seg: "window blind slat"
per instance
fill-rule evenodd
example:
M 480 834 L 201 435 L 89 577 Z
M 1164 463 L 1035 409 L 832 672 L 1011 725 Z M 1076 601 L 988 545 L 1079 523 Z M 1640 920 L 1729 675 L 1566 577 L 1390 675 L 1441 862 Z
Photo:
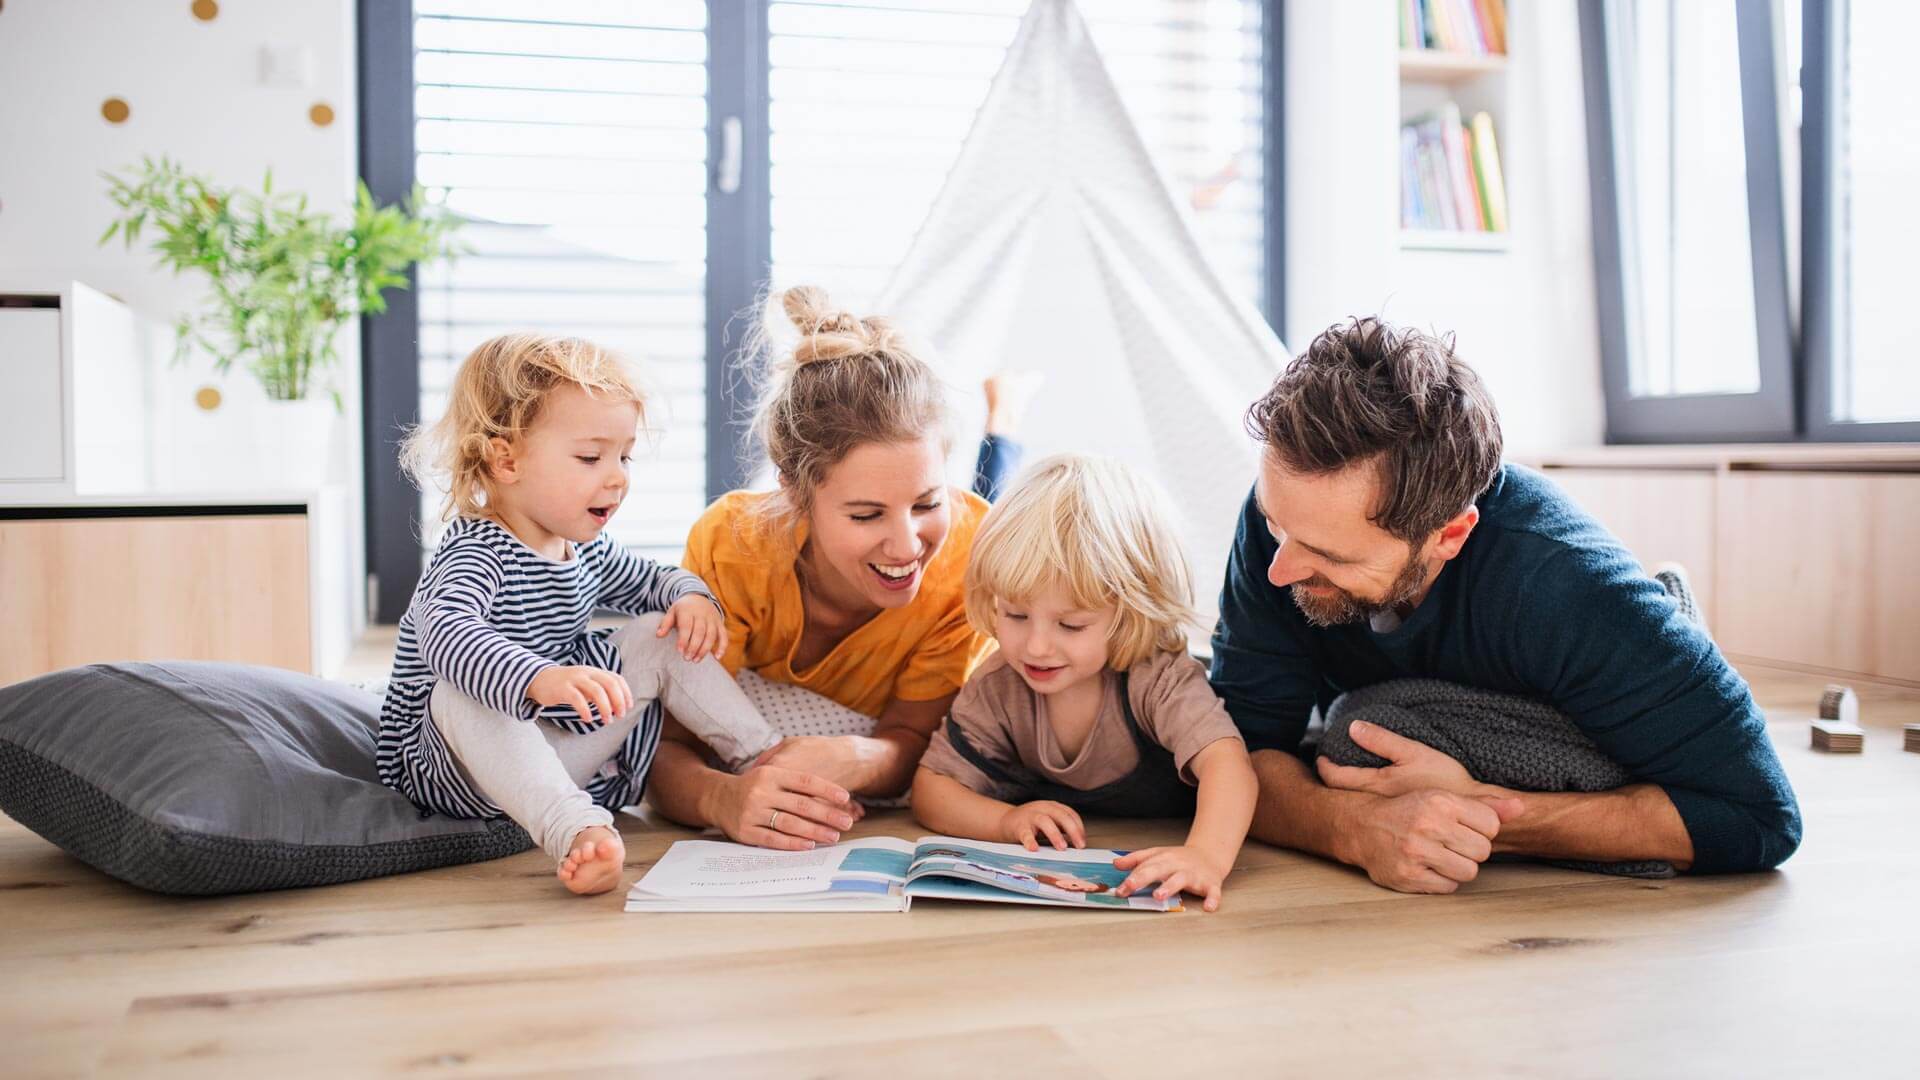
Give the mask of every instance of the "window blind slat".
M 416 0 L 416 174 L 423 187 L 470 223 L 461 233 L 465 256 L 422 272 L 419 287 L 422 419 L 440 416 L 458 364 L 476 344 L 500 333 L 530 330 L 587 337 L 632 359 L 649 394 L 649 427 L 634 451 L 629 502 L 608 527 L 613 537 L 652 555 L 677 559 L 687 529 L 705 502 L 705 203 L 707 156 L 705 4 L 697 0 L 555 0 L 535 6 L 496 0 Z M 422 500 L 431 521 L 440 495 L 429 491 Z

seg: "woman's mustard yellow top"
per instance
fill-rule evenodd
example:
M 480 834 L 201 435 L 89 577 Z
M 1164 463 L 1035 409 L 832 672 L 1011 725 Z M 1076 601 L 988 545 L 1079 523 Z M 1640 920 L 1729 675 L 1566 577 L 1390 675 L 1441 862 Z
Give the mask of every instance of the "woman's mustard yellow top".
M 729 642 L 721 661 L 734 675 L 747 668 L 770 680 L 807 688 L 863 714 L 877 717 L 891 700 L 928 701 L 957 692 L 993 643 L 971 629 L 964 611 L 963 579 L 973 537 L 989 505 L 971 492 L 951 491 L 952 522 L 943 547 L 923 569 L 924 576 L 914 601 L 900 608 L 885 609 L 855 630 L 804 672 L 795 672 L 791 663 L 804 629 L 804 609 L 794 562 L 806 539 L 805 522 L 792 529 L 766 527 L 757 512 L 772 493 L 735 491 L 717 499 L 691 528 L 682 566 L 705 580 L 726 613 Z

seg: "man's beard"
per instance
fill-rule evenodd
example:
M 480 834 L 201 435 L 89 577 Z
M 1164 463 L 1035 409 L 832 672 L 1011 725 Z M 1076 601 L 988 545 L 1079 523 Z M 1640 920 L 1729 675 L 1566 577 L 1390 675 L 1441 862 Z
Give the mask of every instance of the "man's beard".
M 1376 601 L 1364 600 L 1345 590 L 1339 589 L 1320 575 L 1293 585 L 1289 590 L 1295 604 L 1311 625 L 1322 628 L 1358 622 L 1411 601 L 1424 587 L 1428 567 L 1414 551 L 1382 598 Z M 1332 596 L 1315 596 L 1303 591 L 1306 586 L 1334 588 Z

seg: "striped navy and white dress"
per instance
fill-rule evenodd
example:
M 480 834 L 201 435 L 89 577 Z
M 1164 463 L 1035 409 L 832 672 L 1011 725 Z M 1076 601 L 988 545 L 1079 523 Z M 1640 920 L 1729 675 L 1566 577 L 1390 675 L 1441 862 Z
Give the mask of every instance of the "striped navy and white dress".
M 606 640 L 610 631 L 588 631 L 588 620 L 597 607 L 632 614 L 663 611 L 687 595 L 713 596 L 696 574 L 637 556 L 604 533 L 586 545 L 573 545 L 573 558 L 559 563 L 539 555 L 498 524 L 488 519 L 458 518 L 447 528 L 400 622 L 392 676 L 382 710 L 376 765 L 382 782 L 408 796 L 421 810 L 468 818 L 498 817 L 501 810 L 465 781 L 427 714 L 429 697 L 441 678 L 514 721 L 549 723 L 578 734 L 592 730 L 570 706 L 543 707 L 526 696 L 531 679 L 549 666 L 590 666 L 620 673 L 620 653 Z M 613 810 L 639 801 L 661 731 L 661 707 L 656 701 L 646 703 L 640 720 L 612 763 L 585 787 L 596 803 Z

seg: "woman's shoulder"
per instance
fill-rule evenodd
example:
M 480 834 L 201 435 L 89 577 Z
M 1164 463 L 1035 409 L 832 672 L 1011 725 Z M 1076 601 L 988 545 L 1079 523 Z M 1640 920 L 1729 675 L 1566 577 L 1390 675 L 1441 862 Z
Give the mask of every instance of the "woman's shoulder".
M 988 501 L 973 491 L 955 488 L 953 500 L 954 508 L 950 530 L 951 538 L 956 540 L 964 537 L 969 546 L 973 535 L 978 529 L 982 520 L 992 506 Z
M 769 516 L 770 502 L 775 493 L 740 490 L 727 493 L 714 500 L 696 520 L 689 532 L 687 544 L 689 552 L 700 552 L 715 560 L 761 561 L 778 536 L 777 524 Z
M 958 602 L 962 595 L 965 572 L 970 556 L 972 542 L 990 505 L 975 493 L 952 488 L 950 521 L 947 536 L 940 551 L 929 568 L 924 588 L 929 586 L 944 598 Z

